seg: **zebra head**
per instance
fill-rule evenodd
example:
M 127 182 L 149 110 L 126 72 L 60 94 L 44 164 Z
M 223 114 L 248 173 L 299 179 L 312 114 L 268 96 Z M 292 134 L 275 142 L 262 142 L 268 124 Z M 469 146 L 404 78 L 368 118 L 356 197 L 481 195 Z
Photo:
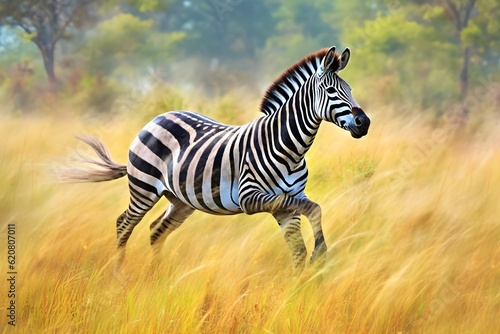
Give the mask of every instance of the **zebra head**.
M 370 120 L 353 97 L 350 86 L 338 75 L 338 72 L 345 68 L 349 61 L 350 55 L 350 50 L 346 48 L 340 57 L 335 52 L 335 45 L 328 50 L 316 72 L 317 77 L 316 96 L 316 112 L 321 119 L 335 123 L 338 126 L 349 131 L 354 138 L 360 138 L 367 134 L 370 124 Z

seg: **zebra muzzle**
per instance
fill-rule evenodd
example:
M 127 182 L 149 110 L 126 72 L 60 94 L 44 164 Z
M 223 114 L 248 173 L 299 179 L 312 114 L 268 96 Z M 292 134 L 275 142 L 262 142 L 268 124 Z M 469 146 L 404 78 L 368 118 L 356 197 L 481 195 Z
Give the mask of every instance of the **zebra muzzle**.
M 353 109 L 352 107 L 352 113 L 354 121 L 348 128 L 353 138 L 360 138 L 364 136 L 368 133 L 368 131 L 371 121 L 361 108 L 354 107 Z

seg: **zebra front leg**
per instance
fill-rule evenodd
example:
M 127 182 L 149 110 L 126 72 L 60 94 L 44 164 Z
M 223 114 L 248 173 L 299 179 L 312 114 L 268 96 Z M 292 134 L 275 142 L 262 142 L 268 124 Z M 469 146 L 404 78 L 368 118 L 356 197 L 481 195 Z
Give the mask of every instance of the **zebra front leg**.
M 321 261 L 321 264 L 324 260 L 324 255 L 327 251 L 327 247 L 325 241 L 321 223 L 322 215 L 322 211 L 320 206 L 316 203 L 307 199 L 301 201 L 296 205 L 302 208 L 302 214 L 307 217 L 312 227 L 315 243 L 314 250 L 312 253 L 310 261 L 313 263 L 317 261 Z
M 311 225 L 315 242 L 314 249 L 312 253 L 310 261 L 313 263 L 319 261 L 323 262 L 324 258 L 324 254 L 326 253 L 327 249 L 321 223 L 322 215 L 321 207 L 316 203 L 306 198 L 292 198 L 289 200 L 284 200 L 288 208 L 293 209 L 307 217 Z
M 298 198 L 286 195 L 287 194 L 274 195 L 264 194 L 257 191 L 248 195 L 240 201 L 245 212 L 249 214 L 260 212 L 269 212 L 273 214 L 285 211 L 286 212 L 292 212 L 297 215 L 305 215 L 311 224 L 315 241 L 314 250 L 311 257 L 311 263 L 323 258 L 322 256 L 326 253 L 327 249 L 321 225 L 321 206 L 305 197 Z
M 294 212 L 286 211 L 275 213 L 273 215 L 277 221 L 283 233 L 285 241 L 291 251 L 295 270 L 296 274 L 300 273 L 303 269 L 305 265 L 305 260 L 307 255 L 307 251 L 302 235 L 300 227 L 301 222 L 300 219 L 300 215 L 294 214 Z
M 327 249 L 321 223 L 322 215 L 322 211 L 320 206 L 306 197 L 297 198 L 283 194 L 276 197 L 275 200 L 268 203 L 269 209 L 275 212 L 278 210 L 291 210 L 299 214 L 306 216 L 311 225 L 315 242 L 314 249 L 310 258 L 311 263 L 318 262 L 322 263 L 324 260 L 324 254 L 326 253 Z
M 169 199 L 171 202 L 167 211 L 150 225 L 150 242 L 153 247 L 154 254 L 157 262 L 160 256 L 162 246 L 167 236 L 180 226 L 195 210 L 174 197 Z

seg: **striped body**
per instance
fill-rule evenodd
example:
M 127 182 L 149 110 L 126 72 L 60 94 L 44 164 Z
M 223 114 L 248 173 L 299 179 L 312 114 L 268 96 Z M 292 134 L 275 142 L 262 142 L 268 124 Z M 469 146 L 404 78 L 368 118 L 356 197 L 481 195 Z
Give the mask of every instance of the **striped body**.
M 261 146 L 275 146 L 280 144 L 280 137 L 272 138 L 272 132 L 265 131 L 274 120 L 263 117 L 243 126 L 227 126 L 199 114 L 183 111 L 166 113 L 158 116 L 143 128 L 130 147 L 127 171 L 131 187 L 135 189 L 144 196 L 160 197 L 167 192 L 171 193 L 194 209 L 213 214 L 234 214 L 244 212 L 245 208 L 240 205 L 240 194 L 244 198 L 245 190 L 257 188 L 270 195 L 288 194 L 302 197 L 307 179 L 307 167 L 303 158 L 295 162 L 287 151 L 273 151 L 263 150 Z M 266 154 L 270 152 L 279 152 L 276 154 Z M 138 203 L 142 196 L 137 196 Z M 247 182 L 249 187 L 244 187 Z
M 337 75 L 348 63 L 350 52 L 347 48 L 339 58 L 333 47 L 306 57 L 288 69 L 268 89 L 261 103 L 262 117 L 242 126 L 229 126 L 192 112 L 184 111 L 169 112 L 158 116 L 143 128 L 130 146 L 128 163 L 126 167 L 113 162 L 104 146 L 97 139 L 84 139 L 97 153 L 102 161 L 88 161 L 104 169 L 97 171 L 78 172 L 72 174 L 74 180 L 85 181 L 105 181 L 127 175 L 129 179 L 130 201 L 129 208 L 117 219 L 117 241 L 119 249 L 123 249 L 133 229 L 163 195 L 170 201 L 169 209 L 151 224 L 151 245 L 158 245 L 196 210 L 219 215 L 266 212 L 271 213 L 276 219 L 281 227 L 297 268 L 303 267 L 306 251 L 300 230 L 300 216 L 305 215 L 311 223 L 315 240 L 313 259 L 320 257 L 326 250 L 321 224 L 321 209 L 318 204 L 308 199 L 304 192 L 308 174 L 305 155 L 312 145 L 322 120 L 329 121 L 350 132 L 355 139 L 366 135 L 370 121 L 352 97 L 350 86 Z
M 143 194 L 159 197 L 168 192 L 173 194 L 182 201 L 195 209 L 214 214 L 232 214 L 242 212 L 239 205 L 238 194 L 239 163 L 241 159 L 239 152 L 233 148 L 238 145 L 246 127 L 235 127 L 221 124 L 198 114 L 189 112 L 170 112 L 158 116 L 143 128 L 130 147 L 127 171 L 131 187 L 146 190 Z

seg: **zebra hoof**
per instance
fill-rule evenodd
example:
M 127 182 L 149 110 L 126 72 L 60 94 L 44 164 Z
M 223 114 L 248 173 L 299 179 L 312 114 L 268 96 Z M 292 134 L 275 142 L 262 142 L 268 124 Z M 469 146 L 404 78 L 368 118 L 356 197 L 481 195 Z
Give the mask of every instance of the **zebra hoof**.
M 325 244 L 322 244 L 321 246 L 314 250 L 311 256 L 310 261 L 311 264 L 318 264 L 323 265 L 325 261 L 326 256 L 326 252 L 327 248 Z

